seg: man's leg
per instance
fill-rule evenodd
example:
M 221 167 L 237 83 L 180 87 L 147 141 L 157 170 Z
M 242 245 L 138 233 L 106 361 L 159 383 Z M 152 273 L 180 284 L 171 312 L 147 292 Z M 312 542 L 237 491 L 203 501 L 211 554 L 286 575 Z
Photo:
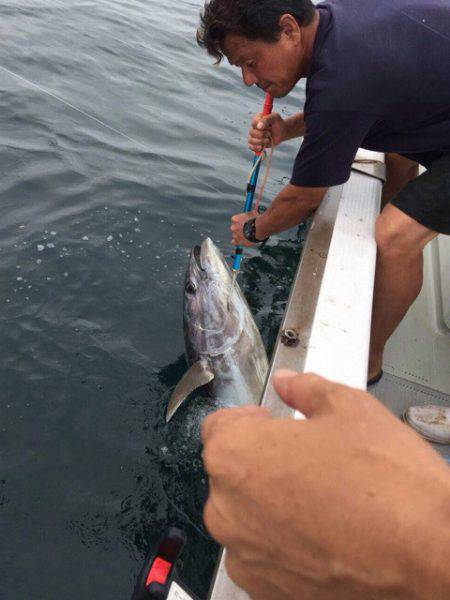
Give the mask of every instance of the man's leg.
M 418 163 L 395 153 L 385 153 L 386 177 L 386 181 L 383 187 L 381 202 L 381 208 L 383 209 L 389 201 L 393 199 L 404 186 L 410 181 L 417 177 L 419 169 Z M 381 359 L 372 359 L 372 356 L 380 353 L 371 350 L 369 364 L 369 379 L 378 374 L 381 369 Z M 374 299 L 374 310 L 375 308 L 375 297 Z M 370 366 L 374 363 L 374 367 Z
M 376 238 L 378 250 L 373 305 L 371 340 L 368 375 L 369 379 L 378 374 L 381 370 L 383 351 L 387 341 L 394 331 L 419 293 L 422 286 L 422 273 L 423 263 L 422 252 L 425 245 L 435 237 L 437 233 L 423 226 L 394 206 L 389 203 L 383 210 L 377 221 L 376 228 Z

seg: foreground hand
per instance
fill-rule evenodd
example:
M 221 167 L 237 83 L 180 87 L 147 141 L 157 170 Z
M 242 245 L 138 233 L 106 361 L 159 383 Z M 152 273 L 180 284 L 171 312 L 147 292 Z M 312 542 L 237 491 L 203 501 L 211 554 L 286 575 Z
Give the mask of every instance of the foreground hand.
M 258 216 L 258 212 L 254 211 L 234 215 L 231 219 L 231 224 L 230 228 L 232 236 L 231 245 L 240 245 L 246 247 L 250 247 L 258 245 L 248 241 L 243 234 L 243 227 L 246 221 L 254 217 Z
M 450 577 L 447 566 L 450 522 L 449 507 L 450 479 L 447 465 L 431 448 L 367 393 L 329 382 L 319 377 L 284 371 L 274 377 L 275 389 L 285 403 L 300 410 L 308 417 L 307 421 L 272 418 L 264 409 L 256 407 L 222 410 L 206 418 L 202 430 L 205 466 L 210 478 L 210 495 L 204 511 L 205 523 L 212 536 L 227 549 L 226 567 L 231 578 L 254 598 L 260 600 L 302 599 L 307 600 L 415 599 L 422 598 L 444 599 L 449 597 Z
M 253 117 L 248 136 L 248 147 L 254 152 L 260 152 L 265 148 L 274 147 L 280 144 L 285 139 L 286 129 L 286 123 L 278 113 L 272 113 L 264 117 L 261 112 L 259 113 Z

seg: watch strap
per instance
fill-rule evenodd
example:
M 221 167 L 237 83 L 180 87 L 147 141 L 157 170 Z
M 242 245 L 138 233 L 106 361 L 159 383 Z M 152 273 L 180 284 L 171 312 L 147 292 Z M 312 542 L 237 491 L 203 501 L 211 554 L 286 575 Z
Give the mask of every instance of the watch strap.
M 256 226 L 255 222 L 257 217 L 253 217 L 244 223 L 243 230 L 243 235 L 249 242 L 254 243 L 262 243 L 266 242 L 269 238 L 269 236 L 263 239 L 256 238 Z

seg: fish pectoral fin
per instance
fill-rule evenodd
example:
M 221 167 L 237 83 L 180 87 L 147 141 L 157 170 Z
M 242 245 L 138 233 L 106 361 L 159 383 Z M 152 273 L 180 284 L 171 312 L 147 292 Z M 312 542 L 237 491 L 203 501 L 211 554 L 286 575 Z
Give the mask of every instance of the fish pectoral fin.
M 214 373 L 210 369 L 206 361 L 201 360 L 193 364 L 178 383 L 170 399 L 166 414 L 166 423 L 172 418 L 176 411 L 186 398 L 196 389 L 212 381 L 214 377 Z

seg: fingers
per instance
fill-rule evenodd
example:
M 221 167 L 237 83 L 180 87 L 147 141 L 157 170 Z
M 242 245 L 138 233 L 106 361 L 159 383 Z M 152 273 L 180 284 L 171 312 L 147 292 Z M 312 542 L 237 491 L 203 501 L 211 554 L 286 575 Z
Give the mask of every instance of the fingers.
M 265 148 L 270 148 L 272 144 L 271 137 L 267 132 L 259 132 L 255 135 L 253 130 L 249 133 L 248 140 L 248 145 L 250 149 L 254 152 L 261 152 Z
M 247 240 L 243 235 L 241 230 L 239 230 L 239 232 L 232 233 L 232 237 L 230 243 L 233 246 L 241 246 L 249 248 L 258 245 L 255 243 L 253 243 Z
M 260 113 L 253 118 L 248 137 L 248 144 L 250 149 L 255 152 L 261 152 L 264 148 L 271 147 L 272 140 L 271 139 L 271 122 L 270 115 L 265 117 Z
M 307 417 L 311 417 L 326 412 L 330 407 L 330 393 L 333 389 L 342 387 L 314 374 L 300 374 L 287 369 L 282 369 L 273 375 L 273 384 L 276 391 L 285 404 L 295 409 L 300 411 Z
M 251 218 L 256 217 L 258 214 L 256 210 L 254 210 L 247 212 L 238 214 L 231 217 L 231 220 L 232 224 L 238 224 L 242 225 L 248 220 Z
M 245 222 L 249 220 L 249 219 L 258 215 L 257 211 L 252 211 L 232 216 L 231 220 L 231 224 L 230 228 L 232 237 L 231 242 L 232 245 L 242 245 L 248 247 L 255 245 L 247 240 L 243 235 L 243 227 Z

